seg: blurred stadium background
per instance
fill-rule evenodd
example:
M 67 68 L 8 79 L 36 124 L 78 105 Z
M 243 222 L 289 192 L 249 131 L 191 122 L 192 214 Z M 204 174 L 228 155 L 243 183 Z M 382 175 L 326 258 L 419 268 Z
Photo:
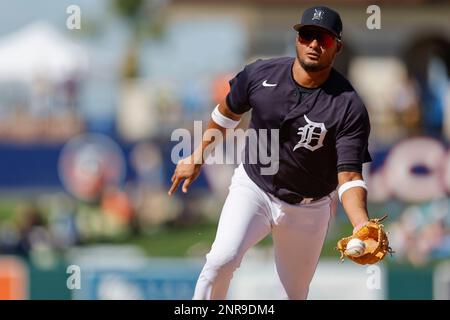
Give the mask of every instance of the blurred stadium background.
M 192 128 L 194 120 L 206 120 L 219 99 L 226 95 L 230 78 L 246 64 L 258 58 L 295 54 L 293 26 L 304 9 L 318 1 L 274 0 L 218 1 L 194 0 L 52 0 L 0 2 L 2 17 L 0 21 L 0 299 L 190 299 L 196 279 L 213 238 L 220 209 L 227 192 L 233 165 L 208 165 L 188 194 L 169 199 L 166 194 L 174 164 L 170 161 L 172 131 L 177 128 Z M 350 226 L 341 207 L 333 219 L 317 272 L 311 286 L 310 299 L 450 299 L 450 156 L 448 145 L 450 134 L 450 1 L 375 1 L 381 7 L 381 30 L 369 30 L 366 25 L 370 1 L 359 0 L 337 1 L 323 1 L 340 12 L 344 22 L 344 49 L 335 66 L 348 76 L 365 101 L 371 117 L 372 129 L 370 148 L 375 161 L 364 170 L 370 189 L 370 213 L 374 217 L 389 213 L 387 224 L 395 254 L 375 270 L 346 263 L 340 264 L 334 246 L 338 238 L 350 232 Z M 230 288 L 231 299 L 276 299 L 278 291 L 269 238 L 248 253 Z M 81 29 L 68 29 L 66 23 L 71 14 L 66 11 L 73 4 L 81 9 Z M 381 278 L 379 286 L 370 285 L 370 277 L 378 273 Z

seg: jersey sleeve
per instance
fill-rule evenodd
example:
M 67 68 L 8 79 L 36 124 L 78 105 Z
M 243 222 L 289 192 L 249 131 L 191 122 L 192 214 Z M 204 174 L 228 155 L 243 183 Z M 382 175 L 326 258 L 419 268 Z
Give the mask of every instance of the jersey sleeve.
M 250 110 L 251 108 L 249 101 L 248 95 L 250 84 L 249 66 L 246 66 L 243 70 L 238 73 L 234 78 L 229 81 L 230 86 L 230 90 L 226 98 L 227 105 L 231 111 L 237 114 L 242 114 Z
M 341 130 L 337 133 L 336 140 L 337 162 L 337 166 L 352 164 L 361 164 L 372 161 L 371 155 L 368 150 L 368 142 L 370 131 L 370 120 L 366 109 L 362 102 L 353 102 L 354 105 L 350 107 L 345 119 Z

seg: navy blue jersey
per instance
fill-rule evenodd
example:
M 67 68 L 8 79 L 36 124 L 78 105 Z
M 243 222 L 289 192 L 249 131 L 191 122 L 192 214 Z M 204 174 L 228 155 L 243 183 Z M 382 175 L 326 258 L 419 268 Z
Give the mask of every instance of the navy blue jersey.
M 245 169 L 250 178 L 262 189 L 275 195 L 292 192 L 305 197 L 318 197 L 327 195 L 337 187 L 337 166 L 342 165 L 361 164 L 372 160 L 368 150 L 368 139 L 370 131 L 370 124 L 367 111 L 362 101 L 347 79 L 334 69 L 325 83 L 315 90 L 301 90 L 292 75 L 293 57 L 286 57 L 266 60 L 260 60 L 248 65 L 230 81 L 230 91 L 226 99 L 228 107 L 235 113 L 241 114 L 252 109 L 250 129 L 279 129 L 279 162 L 278 171 L 272 175 L 262 175 L 260 169 L 264 166 L 261 161 L 250 163 L 248 155 L 256 153 L 257 144 L 246 142 L 243 161 Z

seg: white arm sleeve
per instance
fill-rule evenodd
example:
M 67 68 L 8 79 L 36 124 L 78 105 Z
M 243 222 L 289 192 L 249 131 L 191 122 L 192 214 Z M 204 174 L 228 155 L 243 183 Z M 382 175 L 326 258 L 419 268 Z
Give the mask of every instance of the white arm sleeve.
M 340 202 L 342 202 L 342 196 L 344 192 L 351 188 L 357 187 L 361 187 L 367 190 L 367 187 L 365 181 L 361 180 L 352 180 L 354 181 L 350 181 L 346 182 L 339 187 L 338 189 L 338 193 Z
M 239 124 L 240 120 L 234 120 L 227 117 L 222 114 L 219 110 L 219 105 L 217 105 L 213 111 L 211 115 L 212 120 L 217 124 L 224 128 L 229 129 L 235 128 L 238 124 Z

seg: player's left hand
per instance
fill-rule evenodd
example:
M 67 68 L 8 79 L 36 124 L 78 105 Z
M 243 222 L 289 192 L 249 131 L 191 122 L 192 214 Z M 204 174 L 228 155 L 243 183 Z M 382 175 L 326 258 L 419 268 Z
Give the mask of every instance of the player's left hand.
M 389 246 L 389 241 L 383 225 L 379 223 L 387 217 L 387 215 L 379 219 L 372 219 L 370 220 L 362 226 L 357 228 L 354 232 L 352 236 L 340 239 L 337 244 L 337 248 L 341 253 L 341 260 L 343 261 L 345 257 L 359 264 L 365 265 L 366 264 L 374 264 L 382 260 L 387 253 L 393 253 L 392 249 Z M 350 240 L 355 239 L 356 238 L 364 242 L 365 246 L 364 253 L 357 256 L 353 256 L 346 252 L 347 246 Z

